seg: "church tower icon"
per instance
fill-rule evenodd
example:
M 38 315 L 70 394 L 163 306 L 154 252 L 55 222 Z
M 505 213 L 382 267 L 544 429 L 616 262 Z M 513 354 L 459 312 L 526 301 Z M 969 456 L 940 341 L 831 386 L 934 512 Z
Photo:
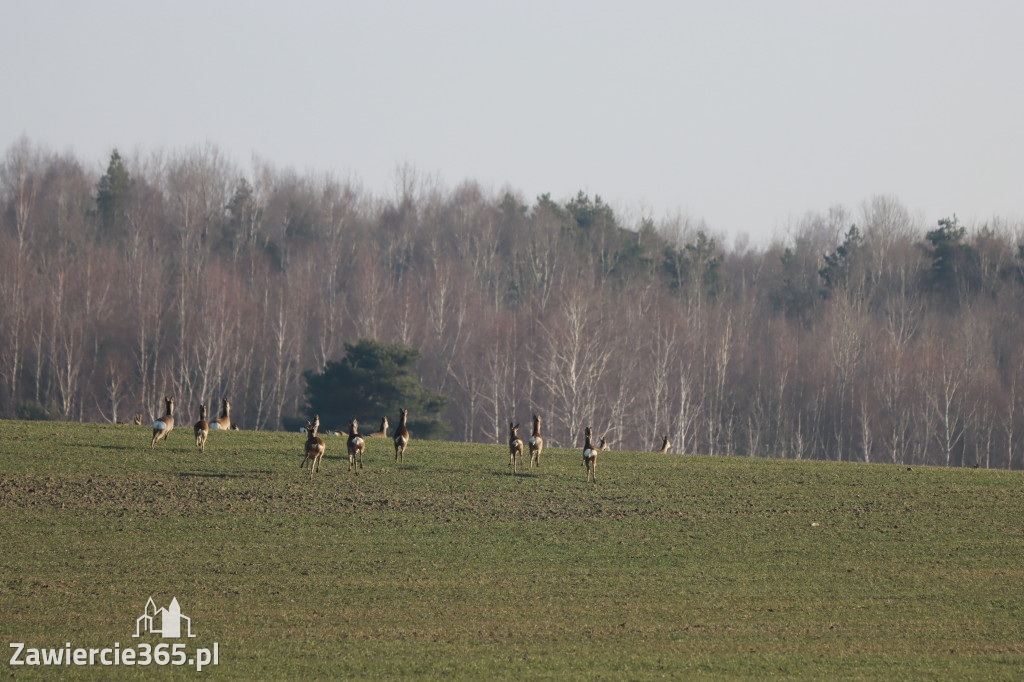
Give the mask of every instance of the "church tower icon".
M 184 621 L 186 637 L 195 637 L 191 630 L 191 619 L 181 613 L 180 606 L 175 596 L 167 608 L 157 608 L 151 596 L 147 602 L 144 610 L 144 614 L 137 619 L 136 633 L 132 637 L 140 637 L 146 633 L 159 634 L 164 638 L 182 638 L 182 625 Z

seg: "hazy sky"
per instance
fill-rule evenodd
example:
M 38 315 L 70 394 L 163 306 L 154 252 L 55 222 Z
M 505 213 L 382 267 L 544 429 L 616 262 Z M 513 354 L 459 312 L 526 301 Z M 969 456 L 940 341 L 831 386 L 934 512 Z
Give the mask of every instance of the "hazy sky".
M 875 194 L 893 195 L 930 224 L 955 212 L 967 224 L 993 218 L 1024 219 L 1024 1 L 812 1 L 598 2 L 447 0 L 435 2 L 172 1 L 76 2 L 0 0 L 0 144 L 4 153 L 21 134 L 50 151 L 70 151 L 101 170 L 115 145 L 126 155 L 214 145 L 248 172 L 255 154 L 276 166 L 354 178 L 373 194 L 391 193 L 398 166 L 407 164 L 453 188 L 468 178 L 496 193 L 509 186 L 531 203 L 542 192 L 564 201 L 580 190 L 601 196 L 623 215 L 690 216 L 722 234 L 766 240 L 806 214 L 841 203 L 854 210 Z

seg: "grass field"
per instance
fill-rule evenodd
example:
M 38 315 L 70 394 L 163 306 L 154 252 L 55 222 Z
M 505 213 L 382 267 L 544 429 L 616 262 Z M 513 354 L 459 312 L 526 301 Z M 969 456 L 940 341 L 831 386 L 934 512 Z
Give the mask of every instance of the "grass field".
M 196 451 L 190 429 L 180 428 L 150 451 L 151 428 L 0 421 L 0 632 L 6 642 L 24 642 L 29 647 L 128 647 L 161 639 L 131 637 L 148 598 L 165 607 L 176 596 L 196 635 L 188 647 L 219 646 L 219 664 L 199 673 L 210 678 L 435 678 L 564 679 L 732 678 L 1021 679 L 1024 670 L 1024 474 L 1012 472 L 603 452 L 596 484 L 587 484 L 579 450 L 547 450 L 540 469 L 509 475 L 505 446 L 412 441 L 404 465 L 395 466 L 390 441 L 370 440 L 363 472 L 349 474 L 342 439 L 329 437 L 321 472 L 311 480 L 300 467 L 304 434 L 212 432 L 204 455 Z M 197 677 L 192 667 L 9 667 L 13 678 L 164 676 Z

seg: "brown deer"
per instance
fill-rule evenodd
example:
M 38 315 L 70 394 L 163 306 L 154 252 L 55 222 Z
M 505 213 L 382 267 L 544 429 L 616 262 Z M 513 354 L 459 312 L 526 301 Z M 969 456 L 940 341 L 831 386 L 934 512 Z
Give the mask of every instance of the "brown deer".
M 222 397 L 222 403 L 220 415 L 216 421 L 210 423 L 210 428 L 216 430 L 238 430 L 231 422 L 230 417 L 230 405 L 228 399 Z
M 540 432 L 541 420 L 539 415 L 533 415 L 533 431 L 531 436 L 528 441 L 529 449 L 531 456 L 530 464 L 531 468 L 535 465 L 538 467 L 540 466 L 540 457 L 543 447 L 543 439 Z
M 197 445 L 204 454 L 205 451 L 205 443 L 207 439 L 209 431 L 209 425 L 206 419 L 207 411 L 205 404 L 200 404 L 199 409 L 199 419 L 194 426 L 194 431 Z
M 599 451 L 610 451 L 610 447 L 607 443 L 605 437 L 602 437 L 599 443 L 598 448 Z
M 400 410 L 400 420 L 394 436 L 395 456 L 395 462 L 404 461 L 404 453 L 409 441 L 409 432 L 407 428 L 407 420 L 408 410 L 404 408 Z
M 593 482 L 596 483 L 596 466 L 598 451 L 592 446 L 592 429 L 588 426 L 585 430 L 585 443 L 583 451 L 583 464 L 587 469 L 587 477 L 588 483 L 593 476 Z
M 323 440 L 317 436 L 317 432 L 319 425 L 319 416 L 315 415 L 312 422 L 307 422 L 305 429 L 308 433 L 304 449 L 305 457 L 299 468 L 305 466 L 308 461 L 310 464 L 310 480 L 312 478 L 314 471 L 319 472 L 319 465 L 325 451 L 325 444 Z
M 668 452 L 669 448 L 671 447 L 671 443 L 667 435 L 662 436 L 662 442 L 661 446 L 654 449 L 654 453 L 655 452 L 663 454 Z
M 145 416 L 141 413 L 136 413 L 134 417 L 133 424 L 133 425 L 140 426 L 143 422 L 143 416 Z
M 174 426 L 174 418 L 173 414 L 174 402 L 174 397 L 164 397 L 166 414 L 153 422 L 153 436 L 151 445 L 151 449 L 154 447 L 157 441 L 168 436 Z
M 520 425 L 510 422 L 509 437 L 510 463 L 509 465 L 513 470 L 514 475 L 517 471 L 517 464 L 523 453 L 523 441 L 517 436 L 517 431 Z
M 387 431 L 389 427 L 387 416 L 382 417 L 380 430 L 376 432 L 368 434 L 365 434 L 365 438 L 383 437 L 387 437 Z
M 359 469 L 363 469 L 362 459 L 365 446 L 365 440 L 358 432 L 358 424 L 357 420 L 353 418 L 350 423 L 350 428 L 348 434 L 347 445 L 350 461 L 349 471 L 353 470 L 357 464 Z

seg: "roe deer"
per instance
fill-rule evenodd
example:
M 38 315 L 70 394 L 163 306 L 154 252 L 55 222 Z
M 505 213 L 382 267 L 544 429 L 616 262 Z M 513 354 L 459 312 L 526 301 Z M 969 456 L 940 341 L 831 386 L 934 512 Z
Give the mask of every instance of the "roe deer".
M 305 429 L 308 433 L 304 449 L 305 457 L 299 468 L 306 466 L 306 462 L 310 462 L 310 480 L 312 478 L 314 471 L 318 472 L 320 462 L 325 451 L 325 444 L 323 440 L 317 436 L 317 432 L 319 425 L 319 416 L 315 415 L 312 422 L 307 422 Z
M 540 466 L 540 457 L 543 447 L 543 439 L 540 432 L 541 420 L 539 415 L 533 415 L 533 431 L 531 436 L 528 441 L 529 449 L 531 456 L 530 464 L 531 468 L 535 465 L 538 467 Z
M 667 435 L 662 437 L 662 442 L 661 447 L 655 448 L 654 452 L 661 453 L 663 454 L 668 452 L 669 448 L 671 447 L 671 443 Z
M 365 447 L 365 440 L 358 432 L 358 424 L 357 420 L 353 418 L 350 423 L 349 433 L 348 434 L 347 445 L 350 461 L 349 471 L 353 470 L 357 464 L 359 469 L 363 468 L 362 458 Z
M 599 443 L 598 448 L 599 451 L 610 451 L 610 447 L 607 443 L 605 437 L 602 437 Z
M 199 419 L 194 426 L 194 431 L 197 445 L 204 454 L 205 451 L 205 443 L 207 439 L 209 431 L 209 425 L 206 419 L 207 411 L 205 404 L 200 404 L 199 409 L 200 414 Z
M 523 453 L 523 441 L 517 436 L 517 431 L 520 425 L 510 422 L 509 437 L 510 463 L 509 465 L 513 470 L 514 475 L 517 471 L 517 464 Z
M 155 447 L 155 443 L 162 438 L 166 438 L 174 426 L 174 418 L 173 413 L 174 401 L 174 397 L 164 397 L 166 414 L 153 422 L 153 436 L 151 445 L 151 449 Z
M 228 399 L 222 397 L 222 403 L 220 415 L 216 421 L 210 423 L 210 428 L 216 430 L 229 430 L 234 428 L 230 420 L 230 405 Z
M 382 437 L 386 437 L 389 424 L 387 416 L 382 417 L 380 430 L 376 432 L 368 434 L 365 434 L 364 438 Z
M 409 441 L 409 432 L 407 428 L 407 418 L 408 410 L 403 408 L 400 412 L 400 420 L 394 436 L 395 456 L 395 462 L 404 461 L 404 453 Z
M 588 426 L 585 430 L 585 443 L 583 453 L 583 463 L 587 470 L 587 477 L 588 483 L 593 476 L 593 482 L 596 483 L 596 464 L 598 452 L 592 445 L 592 429 Z

